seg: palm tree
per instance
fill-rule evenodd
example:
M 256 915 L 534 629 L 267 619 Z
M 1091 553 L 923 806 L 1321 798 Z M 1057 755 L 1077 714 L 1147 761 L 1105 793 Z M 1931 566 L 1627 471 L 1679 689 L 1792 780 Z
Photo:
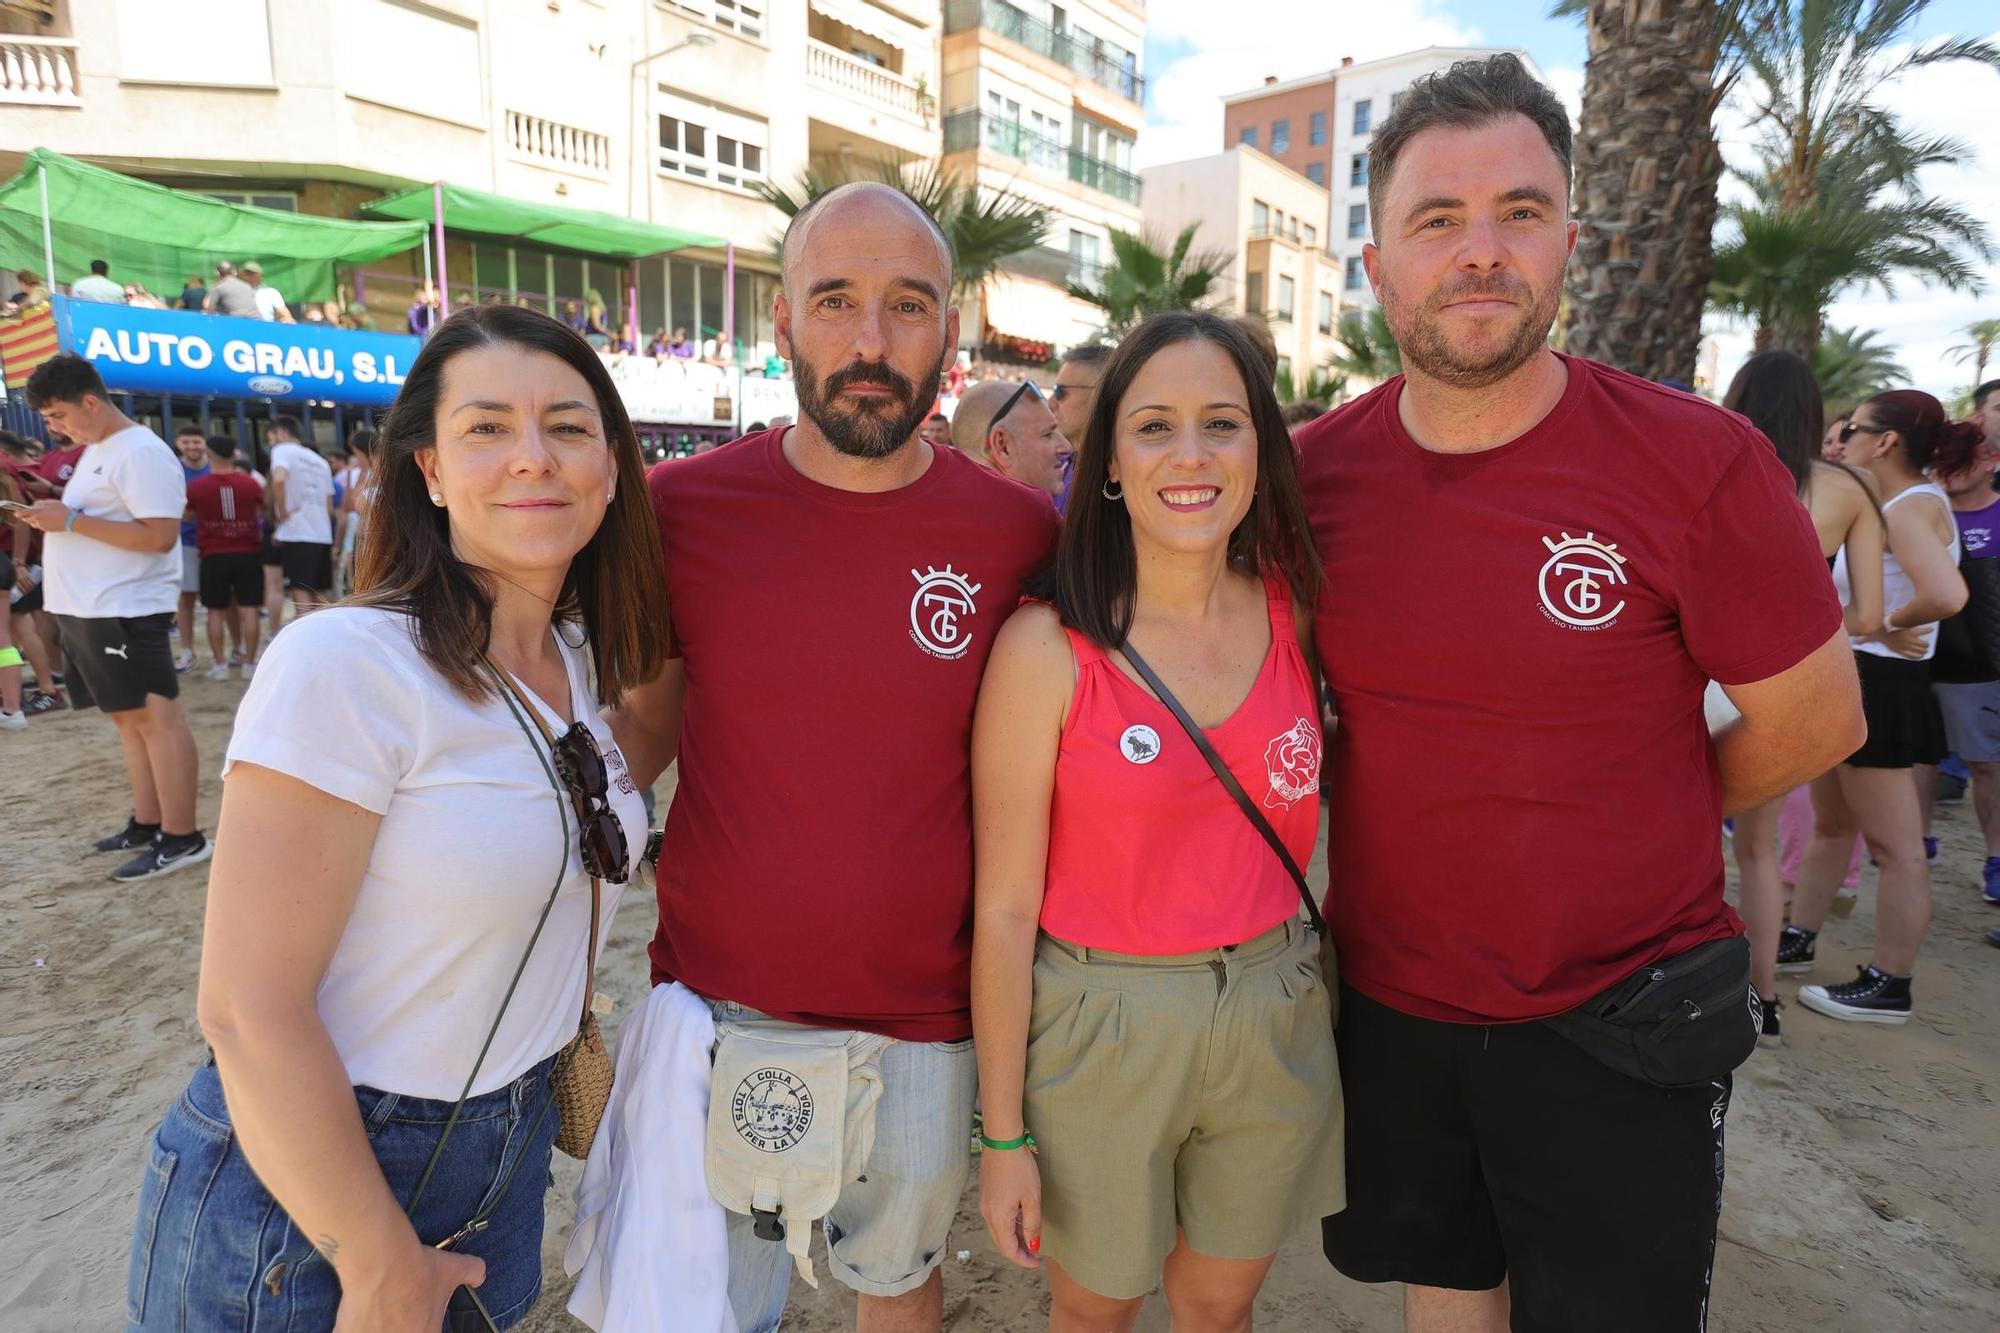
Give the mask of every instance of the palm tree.
M 1623 0 L 1560 0 L 1553 13 L 1585 18 L 1589 53 L 1575 161 L 1576 212 L 1583 225 L 1567 276 L 1563 339 L 1567 351 L 1606 362 L 1646 378 L 1694 381 L 1704 302 L 1713 265 L 1712 237 L 1722 159 L 1710 124 L 1728 85 L 1729 75 L 1718 69 L 1724 31 L 1716 0 L 1664 0 L 1639 6 Z
M 1349 310 L 1341 313 L 1335 337 L 1342 350 L 1327 361 L 1327 369 L 1343 377 L 1372 384 L 1379 384 L 1402 372 L 1402 361 L 1399 348 L 1381 307 L 1373 306 L 1366 310 Z
M 1991 360 L 1995 347 L 2000 345 L 2000 319 L 1988 319 L 1975 322 L 1964 329 L 1971 341 L 1949 349 L 1955 360 L 1962 362 L 1970 360 L 1974 363 L 1973 385 L 1974 389 L 1986 380 L 1986 368 Z
M 1198 224 L 1190 224 L 1179 233 L 1170 247 L 1162 250 L 1157 242 L 1141 234 L 1109 230 L 1112 259 L 1095 284 L 1067 284 L 1068 295 L 1098 307 L 1103 313 L 1105 335 L 1116 341 L 1150 315 L 1166 311 L 1199 309 L 1210 302 L 1221 274 L 1233 260 L 1225 252 L 1193 250 Z
M 1279 402 L 1312 401 L 1331 407 L 1345 400 L 1348 395 L 1349 377 L 1328 367 L 1311 368 L 1304 383 L 1295 383 L 1290 369 L 1280 370 L 1273 381 Z
M 1909 374 L 1895 358 L 1893 350 L 1877 341 L 1880 335 L 1876 330 L 1830 328 L 1821 342 L 1812 349 L 1810 361 L 1829 414 L 1852 410 L 1861 402 L 1879 392 L 1909 383 Z

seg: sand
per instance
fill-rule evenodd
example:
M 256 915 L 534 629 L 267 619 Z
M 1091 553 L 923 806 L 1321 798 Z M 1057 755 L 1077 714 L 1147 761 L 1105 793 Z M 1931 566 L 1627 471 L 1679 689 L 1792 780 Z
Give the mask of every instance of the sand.
M 1918 1019 L 1901 1028 L 1840 1025 L 1788 1004 L 1786 1048 L 1758 1053 L 1740 1073 L 1728 1126 L 1729 1172 L 1711 1320 L 1718 1333 L 1844 1330 L 1991 1333 L 2000 1321 L 2000 953 L 1981 938 L 2000 918 L 1973 887 L 1982 852 L 1968 806 L 1941 807 L 1936 919 L 1919 978 Z M 205 868 L 131 888 L 107 880 L 113 862 L 79 849 L 123 823 L 127 802 L 112 729 L 99 715 L 57 714 L 0 737 L 0 1161 L 0 1328 L 12 1333 L 119 1328 L 135 1197 L 149 1133 L 202 1054 L 194 1012 Z M 1258 1328 L 1279 1333 L 1400 1329 L 1398 1293 L 1341 1280 L 1318 1255 L 1316 1234 L 1300 1234 L 1283 1251 L 1258 1303 Z M 1002 1263 L 985 1239 L 969 1192 L 944 1266 L 947 1330 L 1039 1330 L 1045 1305 L 1040 1277 Z M 212 831 L 221 788 L 215 775 L 241 684 L 190 680 L 184 692 L 202 754 L 201 820 Z M 601 977 L 625 1014 L 644 992 L 652 910 L 648 888 L 627 894 Z M 541 1333 L 582 1328 L 566 1316 L 560 1263 L 578 1166 L 558 1155 L 545 1255 L 549 1276 L 545 1299 L 523 1327 Z M 1864 957 L 1872 928 L 1873 872 L 1866 873 L 1857 910 L 1822 937 L 1819 980 L 1844 980 Z M 815 1333 L 851 1327 L 853 1299 L 821 1272 L 817 1293 L 799 1284 L 787 1330 Z M 1166 1310 L 1155 1297 L 1140 1327 L 1166 1330 Z

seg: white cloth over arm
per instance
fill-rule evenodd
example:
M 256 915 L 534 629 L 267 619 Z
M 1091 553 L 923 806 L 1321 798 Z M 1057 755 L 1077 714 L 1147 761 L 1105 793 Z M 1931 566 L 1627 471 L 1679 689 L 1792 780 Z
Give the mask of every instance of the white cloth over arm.
M 576 1191 L 577 1215 L 564 1260 L 565 1272 L 578 1278 L 567 1311 L 600 1333 L 650 1333 L 667 1328 L 686 1333 L 739 1333 L 728 1299 L 725 1212 L 709 1195 L 704 1160 L 714 1022 L 708 1005 L 678 982 L 655 986 L 645 1002 L 625 1021 L 618 1035 L 613 1091 Z

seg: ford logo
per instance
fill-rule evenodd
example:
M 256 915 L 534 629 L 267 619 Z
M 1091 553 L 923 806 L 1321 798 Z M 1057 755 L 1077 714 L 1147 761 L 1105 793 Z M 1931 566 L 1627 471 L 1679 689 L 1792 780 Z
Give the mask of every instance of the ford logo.
M 292 381 L 283 377 L 260 376 L 247 380 L 247 389 L 256 394 L 275 397 L 291 394 L 293 387 Z

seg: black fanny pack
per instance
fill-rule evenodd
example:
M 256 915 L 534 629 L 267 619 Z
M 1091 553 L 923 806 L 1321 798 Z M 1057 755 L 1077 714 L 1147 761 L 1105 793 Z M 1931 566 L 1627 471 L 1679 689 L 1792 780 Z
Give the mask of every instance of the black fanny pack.
M 1541 1021 L 1610 1069 L 1655 1086 L 1675 1088 L 1705 1085 L 1736 1069 L 1755 1049 L 1762 1025 L 1761 1004 L 1751 984 L 1749 944 L 1745 936 L 1710 942 L 1641 968 L 1571 1011 Z

